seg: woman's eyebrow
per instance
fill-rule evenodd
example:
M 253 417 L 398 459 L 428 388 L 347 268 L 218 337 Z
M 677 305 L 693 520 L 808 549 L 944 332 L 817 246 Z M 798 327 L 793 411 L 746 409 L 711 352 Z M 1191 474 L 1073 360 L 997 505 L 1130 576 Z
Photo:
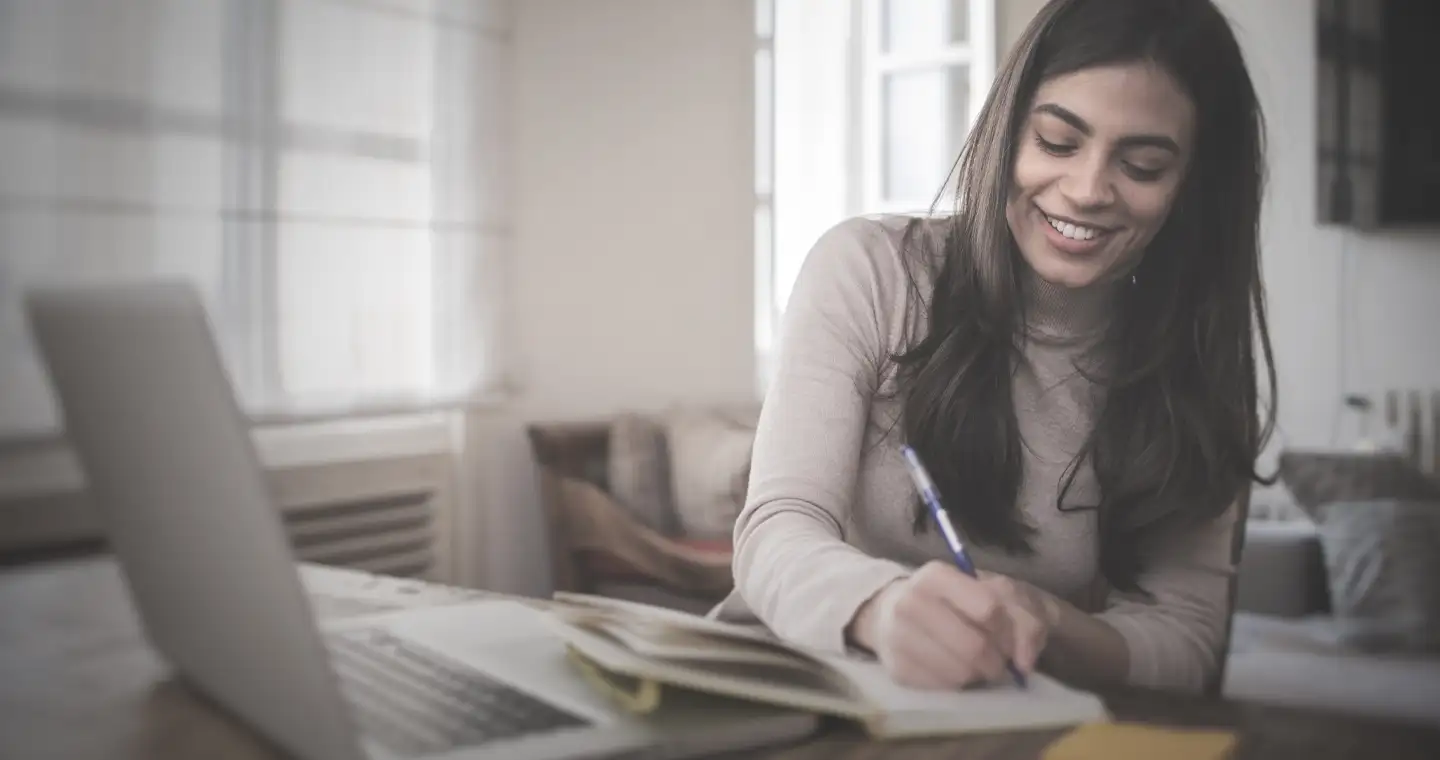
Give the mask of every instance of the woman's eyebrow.
M 1178 143 L 1171 137 L 1160 134 L 1127 135 L 1117 140 L 1117 146 L 1121 148 L 1138 147 L 1153 147 L 1166 150 L 1177 155 L 1181 153 Z M 1093 136 L 1095 128 L 1077 114 L 1057 104 L 1044 102 L 1033 109 L 1035 113 L 1045 113 L 1060 119 L 1086 136 Z

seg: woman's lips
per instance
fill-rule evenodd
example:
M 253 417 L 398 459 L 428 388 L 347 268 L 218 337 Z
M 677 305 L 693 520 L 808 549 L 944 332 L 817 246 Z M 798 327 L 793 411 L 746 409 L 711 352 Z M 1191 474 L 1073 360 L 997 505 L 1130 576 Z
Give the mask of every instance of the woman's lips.
M 1052 223 L 1053 218 L 1037 207 L 1038 212 L 1045 236 L 1052 246 L 1063 253 L 1077 256 L 1089 254 L 1101 247 L 1113 233 L 1113 229 L 1098 227 L 1087 227 L 1093 235 L 1087 239 L 1068 237 Z

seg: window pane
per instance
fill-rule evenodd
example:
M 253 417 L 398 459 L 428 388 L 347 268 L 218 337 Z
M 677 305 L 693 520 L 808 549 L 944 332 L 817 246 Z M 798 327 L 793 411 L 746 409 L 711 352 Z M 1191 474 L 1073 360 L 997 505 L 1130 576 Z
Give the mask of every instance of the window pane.
M 914 53 L 938 50 L 952 44 L 966 42 L 968 35 L 968 12 L 969 0 L 881 0 L 881 47 L 885 53 Z
M 380 13 L 352 4 L 330 3 L 281 3 L 280 49 L 276 58 L 281 115 L 298 123 L 400 137 L 423 138 L 431 132 L 433 27 L 399 14 Z
M 223 343 L 228 325 L 219 309 L 221 292 L 221 221 L 204 215 L 172 216 L 112 213 L 102 209 L 38 205 L 0 208 L 0 290 L 0 433 L 52 434 L 61 422 L 45 369 L 32 343 L 30 329 L 24 309 L 24 293 L 29 287 L 62 283 L 107 283 L 145 279 L 155 276 L 184 279 L 196 288 Z
M 281 391 L 286 399 L 301 405 L 350 402 L 365 397 L 429 394 L 433 389 L 434 367 L 431 353 L 434 306 L 430 231 L 424 228 L 344 225 L 296 222 L 279 229 L 278 321 Z
M 894 72 L 883 77 L 881 92 L 881 120 L 882 197 L 886 203 L 900 203 L 927 209 L 942 189 L 967 135 L 969 127 L 969 72 L 965 65 Z
M 196 287 L 222 340 L 229 329 L 222 303 L 224 256 L 223 182 L 226 148 L 220 132 L 227 3 L 222 0 L 133 0 L 121 3 L 20 2 L 0 0 L 0 85 L 17 107 L 0 108 L 0 435 L 54 435 L 63 424 L 47 372 L 33 342 L 22 295 L 32 286 L 79 283 L 101 284 L 163 276 L 184 279 Z

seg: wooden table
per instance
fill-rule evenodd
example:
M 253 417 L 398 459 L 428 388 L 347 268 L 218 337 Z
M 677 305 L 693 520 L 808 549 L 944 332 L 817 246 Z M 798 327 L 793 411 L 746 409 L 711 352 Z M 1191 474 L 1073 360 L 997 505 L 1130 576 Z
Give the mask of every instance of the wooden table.
M 0 571 L 0 758 L 87 760 L 177 759 L 254 760 L 279 757 L 262 739 L 189 691 L 147 647 L 117 568 L 108 557 L 58 562 Z M 1135 692 L 1105 696 L 1116 718 L 1171 725 L 1225 726 L 1239 730 L 1239 758 L 1326 760 L 1344 758 L 1440 758 L 1440 731 L 1386 724 L 1304 711 Z M 1035 758 L 1060 732 L 981 736 L 941 741 L 870 743 L 852 726 L 835 723 L 807 742 L 771 750 L 762 756 L 777 760 L 873 758 Z M 485 593 L 317 566 L 303 566 L 302 575 L 321 615 L 332 617 L 388 609 L 453 603 L 483 597 Z

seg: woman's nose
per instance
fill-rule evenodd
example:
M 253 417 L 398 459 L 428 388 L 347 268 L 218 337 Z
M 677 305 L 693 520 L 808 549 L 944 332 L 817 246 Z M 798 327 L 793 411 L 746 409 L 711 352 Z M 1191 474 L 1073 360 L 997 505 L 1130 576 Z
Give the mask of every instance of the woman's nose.
M 1112 179 L 1108 167 L 1098 162 L 1081 163 L 1077 162 L 1061 183 L 1061 192 L 1079 209 L 1104 207 L 1114 202 L 1115 196 Z

